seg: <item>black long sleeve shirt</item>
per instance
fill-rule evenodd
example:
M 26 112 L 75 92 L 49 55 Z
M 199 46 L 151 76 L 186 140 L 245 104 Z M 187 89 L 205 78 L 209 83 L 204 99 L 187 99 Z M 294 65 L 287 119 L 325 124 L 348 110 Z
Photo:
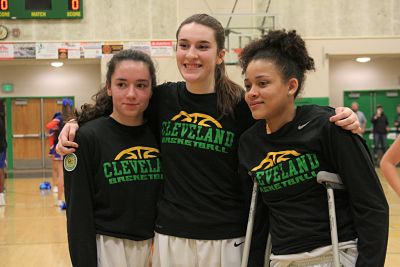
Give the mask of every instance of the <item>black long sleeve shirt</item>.
M 193 94 L 188 91 L 183 81 L 176 83 L 168 83 L 158 86 L 153 94 L 150 108 L 148 112 L 151 122 L 155 123 L 159 131 L 160 144 L 163 161 L 163 169 L 165 176 L 164 192 L 159 205 L 156 227 L 156 232 L 169 235 L 186 238 L 211 240 L 226 239 L 244 236 L 246 228 L 248 209 L 246 199 L 250 194 L 251 188 L 243 188 L 237 172 L 238 157 L 237 155 L 238 141 L 241 134 L 254 123 L 247 105 L 243 100 L 235 106 L 234 117 L 228 116 L 220 117 L 217 111 L 217 98 L 216 93 L 204 94 Z
M 272 238 L 272 249 L 274 254 L 281 255 L 305 252 L 331 244 L 326 189 L 316 181 L 317 173 L 321 170 L 338 173 L 342 179 L 346 190 L 335 190 L 335 200 L 339 243 L 358 238 L 358 257 L 356 266 L 370 267 L 384 266 L 388 234 L 388 204 L 366 147 L 361 138 L 330 123 L 328 119 L 332 114 L 323 109 L 316 107 L 298 107 L 294 119 L 272 134 L 266 134 L 265 120 L 258 122 L 241 136 L 239 150 L 240 171 L 248 181 L 252 181 L 247 173 L 258 182 L 262 199 L 257 208 L 255 226 L 249 266 L 260 266 L 264 255 L 267 232 L 270 231 Z
M 161 170 L 160 155 L 155 137 L 147 125 L 135 126 L 124 126 L 109 117 L 101 117 L 85 124 L 78 130 L 76 140 L 79 146 L 75 153 L 64 157 L 65 196 L 67 204 L 67 226 L 69 247 L 71 259 L 74 266 L 97 266 L 96 234 L 100 234 L 120 238 L 134 240 L 145 240 L 153 237 L 156 214 L 156 206 L 162 186 L 163 176 Z

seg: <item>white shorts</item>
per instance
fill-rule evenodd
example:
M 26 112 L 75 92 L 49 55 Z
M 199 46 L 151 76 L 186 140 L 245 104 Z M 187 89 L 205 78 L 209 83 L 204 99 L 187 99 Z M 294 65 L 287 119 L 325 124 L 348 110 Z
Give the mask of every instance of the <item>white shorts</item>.
M 245 238 L 243 237 L 231 239 L 219 240 L 202 240 L 182 238 L 155 233 L 154 242 L 154 251 L 152 261 L 152 267 L 240 267 L 242 256 Z
M 271 259 L 270 267 L 333 267 L 333 261 L 332 246 L 325 246 L 313 250 L 309 252 L 300 253 L 296 254 L 282 255 L 277 255 L 271 254 L 270 261 Z M 339 259 L 341 266 L 348 267 L 354 267 L 356 263 L 358 255 L 357 244 L 357 240 L 350 240 L 352 241 L 343 242 L 339 243 Z
M 150 267 L 151 253 L 152 243 L 152 239 L 145 240 L 141 241 L 135 241 L 126 239 L 122 239 L 103 235 L 96 235 L 97 254 L 99 267 L 112 267 L 116 266 L 121 267 Z

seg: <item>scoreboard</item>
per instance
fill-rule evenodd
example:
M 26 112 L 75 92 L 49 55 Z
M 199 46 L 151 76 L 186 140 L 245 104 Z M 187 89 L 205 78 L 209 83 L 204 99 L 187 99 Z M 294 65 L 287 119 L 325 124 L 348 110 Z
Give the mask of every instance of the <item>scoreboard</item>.
M 83 0 L 0 0 L 0 19 L 83 19 Z

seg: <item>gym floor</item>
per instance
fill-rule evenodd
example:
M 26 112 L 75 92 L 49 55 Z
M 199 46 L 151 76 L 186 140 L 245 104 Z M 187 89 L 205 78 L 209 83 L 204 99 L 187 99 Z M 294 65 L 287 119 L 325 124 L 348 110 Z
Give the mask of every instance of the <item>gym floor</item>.
M 6 267 L 55 266 L 60 267 L 67 266 L 71 266 L 68 249 L 66 230 L 66 226 L 65 211 L 61 211 L 55 205 L 57 196 L 50 192 L 44 193 L 39 190 L 39 186 L 43 179 L 37 178 L 19 178 L 6 180 L 6 206 L 0 207 L 0 267 Z M 400 266 L 400 199 L 388 185 L 384 179 L 381 179 L 382 184 L 388 201 L 390 206 L 390 223 L 389 242 L 385 267 L 396 267 Z M 379 176 L 380 174 L 379 169 L 377 169 Z

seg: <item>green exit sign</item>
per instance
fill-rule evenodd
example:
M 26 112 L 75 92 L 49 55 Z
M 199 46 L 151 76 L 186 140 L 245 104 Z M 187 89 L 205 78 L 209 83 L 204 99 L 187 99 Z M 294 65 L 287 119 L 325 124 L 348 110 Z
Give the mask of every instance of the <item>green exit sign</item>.
M 2 84 L 2 91 L 5 92 L 12 92 L 13 90 L 13 84 Z

